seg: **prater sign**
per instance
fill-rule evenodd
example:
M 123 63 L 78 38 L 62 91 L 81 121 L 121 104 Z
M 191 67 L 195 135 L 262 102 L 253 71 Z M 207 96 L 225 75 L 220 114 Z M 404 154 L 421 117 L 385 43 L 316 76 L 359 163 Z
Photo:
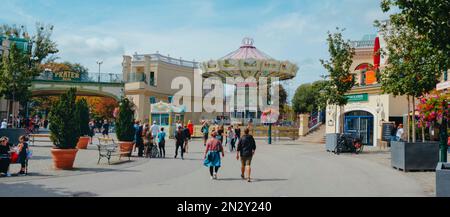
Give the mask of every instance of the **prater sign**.
M 81 79 L 80 73 L 76 72 L 68 71 L 63 71 L 61 72 L 53 72 L 53 80 L 70 81 L 80 81 Z

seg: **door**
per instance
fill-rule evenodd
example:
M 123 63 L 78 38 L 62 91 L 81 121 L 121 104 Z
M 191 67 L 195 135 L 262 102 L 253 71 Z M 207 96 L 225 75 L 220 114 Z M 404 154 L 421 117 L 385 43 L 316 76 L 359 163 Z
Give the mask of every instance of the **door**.
M 344 133 L 347 133 L 352 134 L 359 137 L 364 145 L 372 146 L 373 144 L 373 119 L 374 121 L 373 115 L 367 112 L 363 111 L 353 111 L 355 112 L 350 112 L 345 115 L 344 129 Z

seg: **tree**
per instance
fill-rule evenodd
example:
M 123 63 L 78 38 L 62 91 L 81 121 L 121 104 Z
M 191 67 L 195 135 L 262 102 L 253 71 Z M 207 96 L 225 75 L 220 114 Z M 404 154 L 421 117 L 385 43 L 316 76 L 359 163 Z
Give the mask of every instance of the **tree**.
M 413 29 L 423 37 L 428 39 L 435 50 L 445 57 L 443 61 L 439 65 L 442 70 L 446 72 L 450 63 L 450 12 L 450 2 L 447 0 L 416 0 L 412 1 L 408 0 L 383 0 L 381 6 L 384 12 L 391 10 L 391 7 L 397 7 L 399 12 L 391 16 L 391 21 L 400 24 L 402 23 Z M 447 127 L 448 120 L 444 117 L 440 129 L 440 162 L 447 162 L 447 140 L 448 136 Z M 446 110 L 449 108 L 445 107 L 442 109 Z
M 70 90 L 60 96 L 60 100 L 59 100 L 53 105 L 49 115 L 49 117 L 51 137 L 50 137 L 55 146 L 60 149 L 73 149 L 76 147 L 80 134 L 79 116 L 77 115 L 76 100 L 76 88 L 71 88 Z
M 284 87 L 282 86 L 284 85 L 278 84 L 279 92 L 279 108 L 280 114 L 283 114 L 285 112 L 284 109 L 284 105 L 288 104 L 287 103 L 288 94 L 287 93 Z
M 12 104 L 11 109 L 15 112 L 14 103 L 20 100 L 23 101 L 29 98 L 30 94 L 29 89 L 33 75 L 32 71 L 29 70 L 29 55 L 25 53 L 18 48 L 15 43 L 12 43 L 7 54 L 3 55 L 2 56 L 0 71 L 0 95 L 5 97 L 7 100 L 11 100 Z M 17 116 L 14 113 L 13 116 Z
M 132 102 L 127 98 L 124 97 L 120 102 L 118 116 L 116 122 L 116 130 L 117 138 L 121 141 L 133 141 L 134 137 L 134 131 L 135 131 L 133 126 L 134 106 Z
M 336 33 L 328 33 L 328 37 L 327 41 L 329 46 L 328 50 L 331 58 L 327 60 L 320 60 L 320 61 L 324 68 L 328 71 L 328 75 L 324 76 L 326 79 L 323 84 L 322 91 L 325 92 L 323 100 L 325 100 L 328 105 L 335 105 L 340 107 L 340 123 L 343 123 L 343 116 L 342 114 L 343 108 L 347 103 L 347 98 L 345 94 L 352 89 L 355 83 L 354 77 L 350 73 L 350 68 L 353 62 L 354 48 L 351 47 L 350 42 L 343 39 L 342 32 L 338 27 Z M 339 131 L 341 131 L 343 124 L 340 124 L 341 128 Z
M 293 109 L 296 113 L 304 114 L 305 113 L 312 113 L 315 108 L 314 102 L 315 98 L 315 94 L 314 94 L 312 86 L 310 83 L 306 83 L 299 86 L 296 91 L 292 101 Z
M 31 85 L 31 81 L 34 76 L 38 76 L 41 72 L 41 63 L 50 55 L 57 53 L 56 43 L 50 40 L 54 26 L 46 26 L 38 23 L 36 26 L 37 30 L 35 36 L 29 37 L 24 27 L 18 28 L 15 26 L 2 25 L 0 28 L 0 34 L 11 35 L 20 38 L 22 34 L 23 39 L 29 40 L 29 45 L 31 45 L 32 49 L 25 51 L 21 51 L 17 46 L 15 42 L 12 42 L 10 46 L 2 56 L 1 67 L 0 95 L 5 97 L 6 99 L 11 100 L 13 104 L 18 101 L 23 105 L 24 105 L 28 102 L 30 95 L 29 88 Z M 10 109 L 15 112 L 14 108 Z
M 387 44 L 386 49 L 383 53 L 388 56 L 387 60 L 389 63 L 386 67 L 380 81 L 383 92 L 393 94 L 394 96 L 405 95 L 408 97 L 408 124 L 410 119 L 409 114 L 415 111 L 414 106 L 410 106 L 409 99 L 412 98 L 412 104 L 415 105 L 415 99 L 427 93 L 435 88 L 440 74 L 439 65 L 443 59 L 442 53 L 437 52 L 431 45 L 429 39 L 425 36 L 421 35 L 415 30 L 404 24 L 404 17 L 400 15 L 393 15 L 390 19 L 394 21 L 382 24 L 378 22 L 377 25 Z M 416 142 L 415 131 L 415 127 L 412 127 L 412 141 Z M 412 126 L 415 126 L 415 118 L 412 118 Z M 408 133 L 409 135 L 409 123 L 408 125 Z M 408 135 L 408 141 L 410 138 Z
M 79 119 L 79 125 L 80 131 L 79 135 L 81 136 L 85 136 L 89 135 L 90 131 L 89 124 L 90 120 L 89 113 L 89 108 L 87 102 L 85 98 L 81 98 L 83 99 L 78 100 L 76 104 L 76 107 L 77 115 Z

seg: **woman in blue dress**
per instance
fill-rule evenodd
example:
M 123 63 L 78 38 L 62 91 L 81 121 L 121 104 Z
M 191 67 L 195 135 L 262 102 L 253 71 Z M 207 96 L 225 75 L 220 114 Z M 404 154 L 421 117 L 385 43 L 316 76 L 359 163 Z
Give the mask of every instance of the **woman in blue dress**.
M 217 132 L 212 130 L 211 134 L 211 138 L 207 141 L 206 146 L 206 148 L 204 156 L 204 165 L 209 168 L 211 179 L 217 179 L 217 175 L 218 171 L 221 166 L 221 161 L 220 152 L 223 158 L 224 156 L 224 152 L 223 147 L 220 141 L 216 138 L 217 134 Z

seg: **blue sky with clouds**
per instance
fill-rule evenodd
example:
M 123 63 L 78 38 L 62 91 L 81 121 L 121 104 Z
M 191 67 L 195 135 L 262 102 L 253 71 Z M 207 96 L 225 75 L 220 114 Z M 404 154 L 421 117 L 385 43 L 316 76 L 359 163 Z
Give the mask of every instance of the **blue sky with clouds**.
M 61 52 L 57 55 L 64 61 L 78 62 L 86 66 L 92 71 L 97 71 L 96 59 L 103 59 L 102 71 L 121 73 L 122 54 L 145 53 L 153 53 L 157 51 L 163 54 L 190 60 L 202 61 L 219 58 L 238 48 L 243 37 L 248 36 L 254 38 L 256 47 L 275 58 L 295 62 L 301 67 L 297 77 L 291 84 L 288 90 L 293 92 L 298 84 L 318 80 L 324 71 L 318 59 L 327 58 L 326 31 L 341 27 L 346 29 L 345 37 L 354 40 L 360 39 L 366 34 L 375 34 L 376 30 L 373 26 L 374 19 L 384 19 L 388 16 L 382 13 L 379 0 L 228 0 L 126 0 L 2 0 L 0 4 L 0 23 L 26 25 L 31 32 L 36 22 L 49 23 L 55 25 L 54 36 Z

